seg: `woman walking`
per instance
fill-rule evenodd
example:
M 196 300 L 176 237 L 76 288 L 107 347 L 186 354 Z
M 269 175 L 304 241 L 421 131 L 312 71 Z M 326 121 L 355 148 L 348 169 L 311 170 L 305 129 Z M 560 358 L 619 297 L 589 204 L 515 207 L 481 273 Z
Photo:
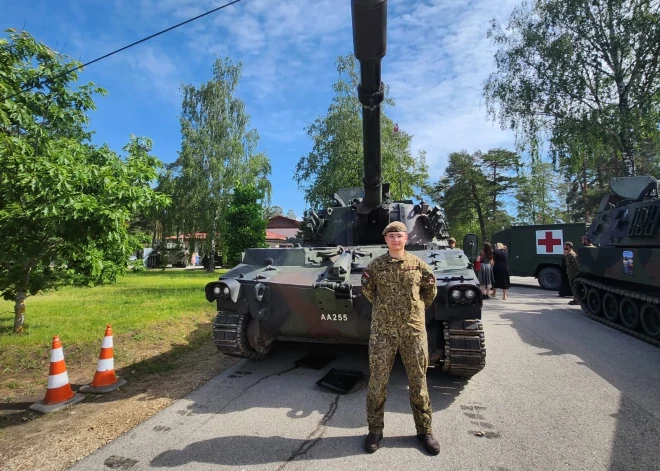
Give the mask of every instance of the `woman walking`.
M 483 250 L 480 255 L 480 269 L 478 274 L 478 278 L 481 288 L 482 294 L 484 299 L 489 299 L 489 292 L 493 285 L 493 253 L 491 245 L 489 242 L 485 242 L 483 246 Z
M 492 294 L 495 298 L 497 287 L 503 290 L 503 300 L 507 300 L 507 291 L 510 287 L 510 276 L 507 259 L 507 252 L 504 245 L 499 241 L 495 246 L 496 248 L 493 252 L 494 263 L 493 270 L 493 279 L 494 277 Z

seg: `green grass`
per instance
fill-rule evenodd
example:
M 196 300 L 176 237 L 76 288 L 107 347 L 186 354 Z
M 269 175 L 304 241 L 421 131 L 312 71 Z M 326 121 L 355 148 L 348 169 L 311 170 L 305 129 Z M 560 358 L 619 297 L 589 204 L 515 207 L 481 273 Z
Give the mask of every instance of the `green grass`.
M 47 370 L 53 335 L 58 335 L 63 343 L 67 365 L 89 361 L 90 355 L 98 356 L 106 325 L 112 324 L 115 349 L 115 359 L 120 365 L 137 364 L 146 371 L 164 371 L 174 355 L 157 365 L 144 361 L 167 350 L 178 351 L 203 337 L 203 341 L 210 341 L 211 330 L 208 325 L 215 312 L 214 304 L 206 302 L 203 289 L 207 282 L 217 279 L 222 271 L 211 274 L 201 270 L 155 270 L 141 273 L 128 273 L 115 284 L 90 288 L 66 288 L 27 298 L 26 303 L 25 333 L 13 334 L 13 303 L 0 300 L 0 376 L 10 381 L 3 386 L 14 389 L 16 383 L 10 378 L 32 369 L 43 373 L 44 363 Z M 202 328 L 204 335 L 196 333 Z

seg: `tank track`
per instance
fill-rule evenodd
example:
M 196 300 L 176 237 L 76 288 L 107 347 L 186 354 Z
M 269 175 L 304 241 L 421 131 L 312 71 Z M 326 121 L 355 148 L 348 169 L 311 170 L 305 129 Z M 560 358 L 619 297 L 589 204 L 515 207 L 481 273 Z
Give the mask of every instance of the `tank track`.
M 586 286 L 596 288 L 605 292 L 609 292 L 617 295 L 626 297 L 644 302 L 648 302 L 660 305 L 660 297 L 648 295 L 608 285 L 608 284 L 585 278 L 577 278 L 574 282 L 583 282 Z M 643 333 L 629 328 L 621 324 L 610 321 L 601 316 L 590 313 L 586 299 L 579 299 L 582 309 L 587 316 L 591 319 L 644 341 L 655 346 L 660 347 L 660 340 L 654 339 Z
M 486 360 L 485 335 L 482 322 L 479 320 L 470 320 L 468 321 L 455 321 L 443 322 L 444 348 L 444 359 L 442 367 L 442 371 L 454 376 L 467 377 L 473 376 L 484 368 Z
M 265 355 L 254 350 L 247 341 L 245 333 L 248 321 L 248 315 L 239 313 L 219 311 L 213 326 L 213 338 L 217 349 L 225 355 L 256 360 L 263 360 Z

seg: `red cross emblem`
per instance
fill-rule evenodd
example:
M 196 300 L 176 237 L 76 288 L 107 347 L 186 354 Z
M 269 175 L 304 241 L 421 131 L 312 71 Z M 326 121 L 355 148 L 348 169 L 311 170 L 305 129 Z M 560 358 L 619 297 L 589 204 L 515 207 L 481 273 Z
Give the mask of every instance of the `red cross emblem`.
M 553 238 L 553 231 L 546 231 L 544 239 L 538 239 L 537 244 L 539 246 L 545 246 L 545 253 L 554 253 L 554 246 L 558 246 L 562 245 L 562 240 L 559 238 Z

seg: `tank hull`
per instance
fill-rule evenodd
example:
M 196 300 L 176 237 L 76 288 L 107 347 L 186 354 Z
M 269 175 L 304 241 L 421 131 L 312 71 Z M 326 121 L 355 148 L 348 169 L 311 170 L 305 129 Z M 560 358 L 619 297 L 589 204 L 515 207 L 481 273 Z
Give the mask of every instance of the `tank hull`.
M 590 317 L 660 347 L 660 203 L 657 180 L 651 177 L 625 177 L 612 179 L 611 186 L 612 194 L 604 197 L 586 235 L 593 243 L 592 247 L 581 247 L 578 251 L 580 271 L 574 282 L 574 289 L 583 309 Z
M 257 359 L 264 358 L 276 340 L 318 343 L 368 344 L 371 329 L 372 305 L 362 294 L 360 279 L 362 271 L 369 262 L 387 250 L 381 246 L 355 248 L 304 248 L 248 249 L 244 260 L 252 263 L 242 263 L 206 287 L 207 299 L 215 302 L 218 310 L 214 332 L 215 343 L 221 352 L 231 355 Z M 446 366 L 447 372 L 462 376 L 469 376 L 481 370 L 485 364 L 485 355 L 483 327 L 480 323 L 482 302 L 479 285 L 470 266 L 435 270 L 438 293 L 433 303 L 426 312 L 429 352 L 436 365 Z M 431 264 L 440 257 L 439 251 L 411 250 L 410 252 Z M 448 293 L 454 289 L 474 291 L 474 299 L 454 301 Z M 350 267 L 343 279 L 327 282 L 328 273 L 339 272 L 342 265 Z M 442 258 L 465 257 L 461 250 L 442 249 Z M 218 297 L 213 291 L 222 293 L 226 286 L 231 293 Z M 324 252 L 338 252 L 333 256 L 319 257 Z M 449 363 L 453 355 L 453 368 Z

